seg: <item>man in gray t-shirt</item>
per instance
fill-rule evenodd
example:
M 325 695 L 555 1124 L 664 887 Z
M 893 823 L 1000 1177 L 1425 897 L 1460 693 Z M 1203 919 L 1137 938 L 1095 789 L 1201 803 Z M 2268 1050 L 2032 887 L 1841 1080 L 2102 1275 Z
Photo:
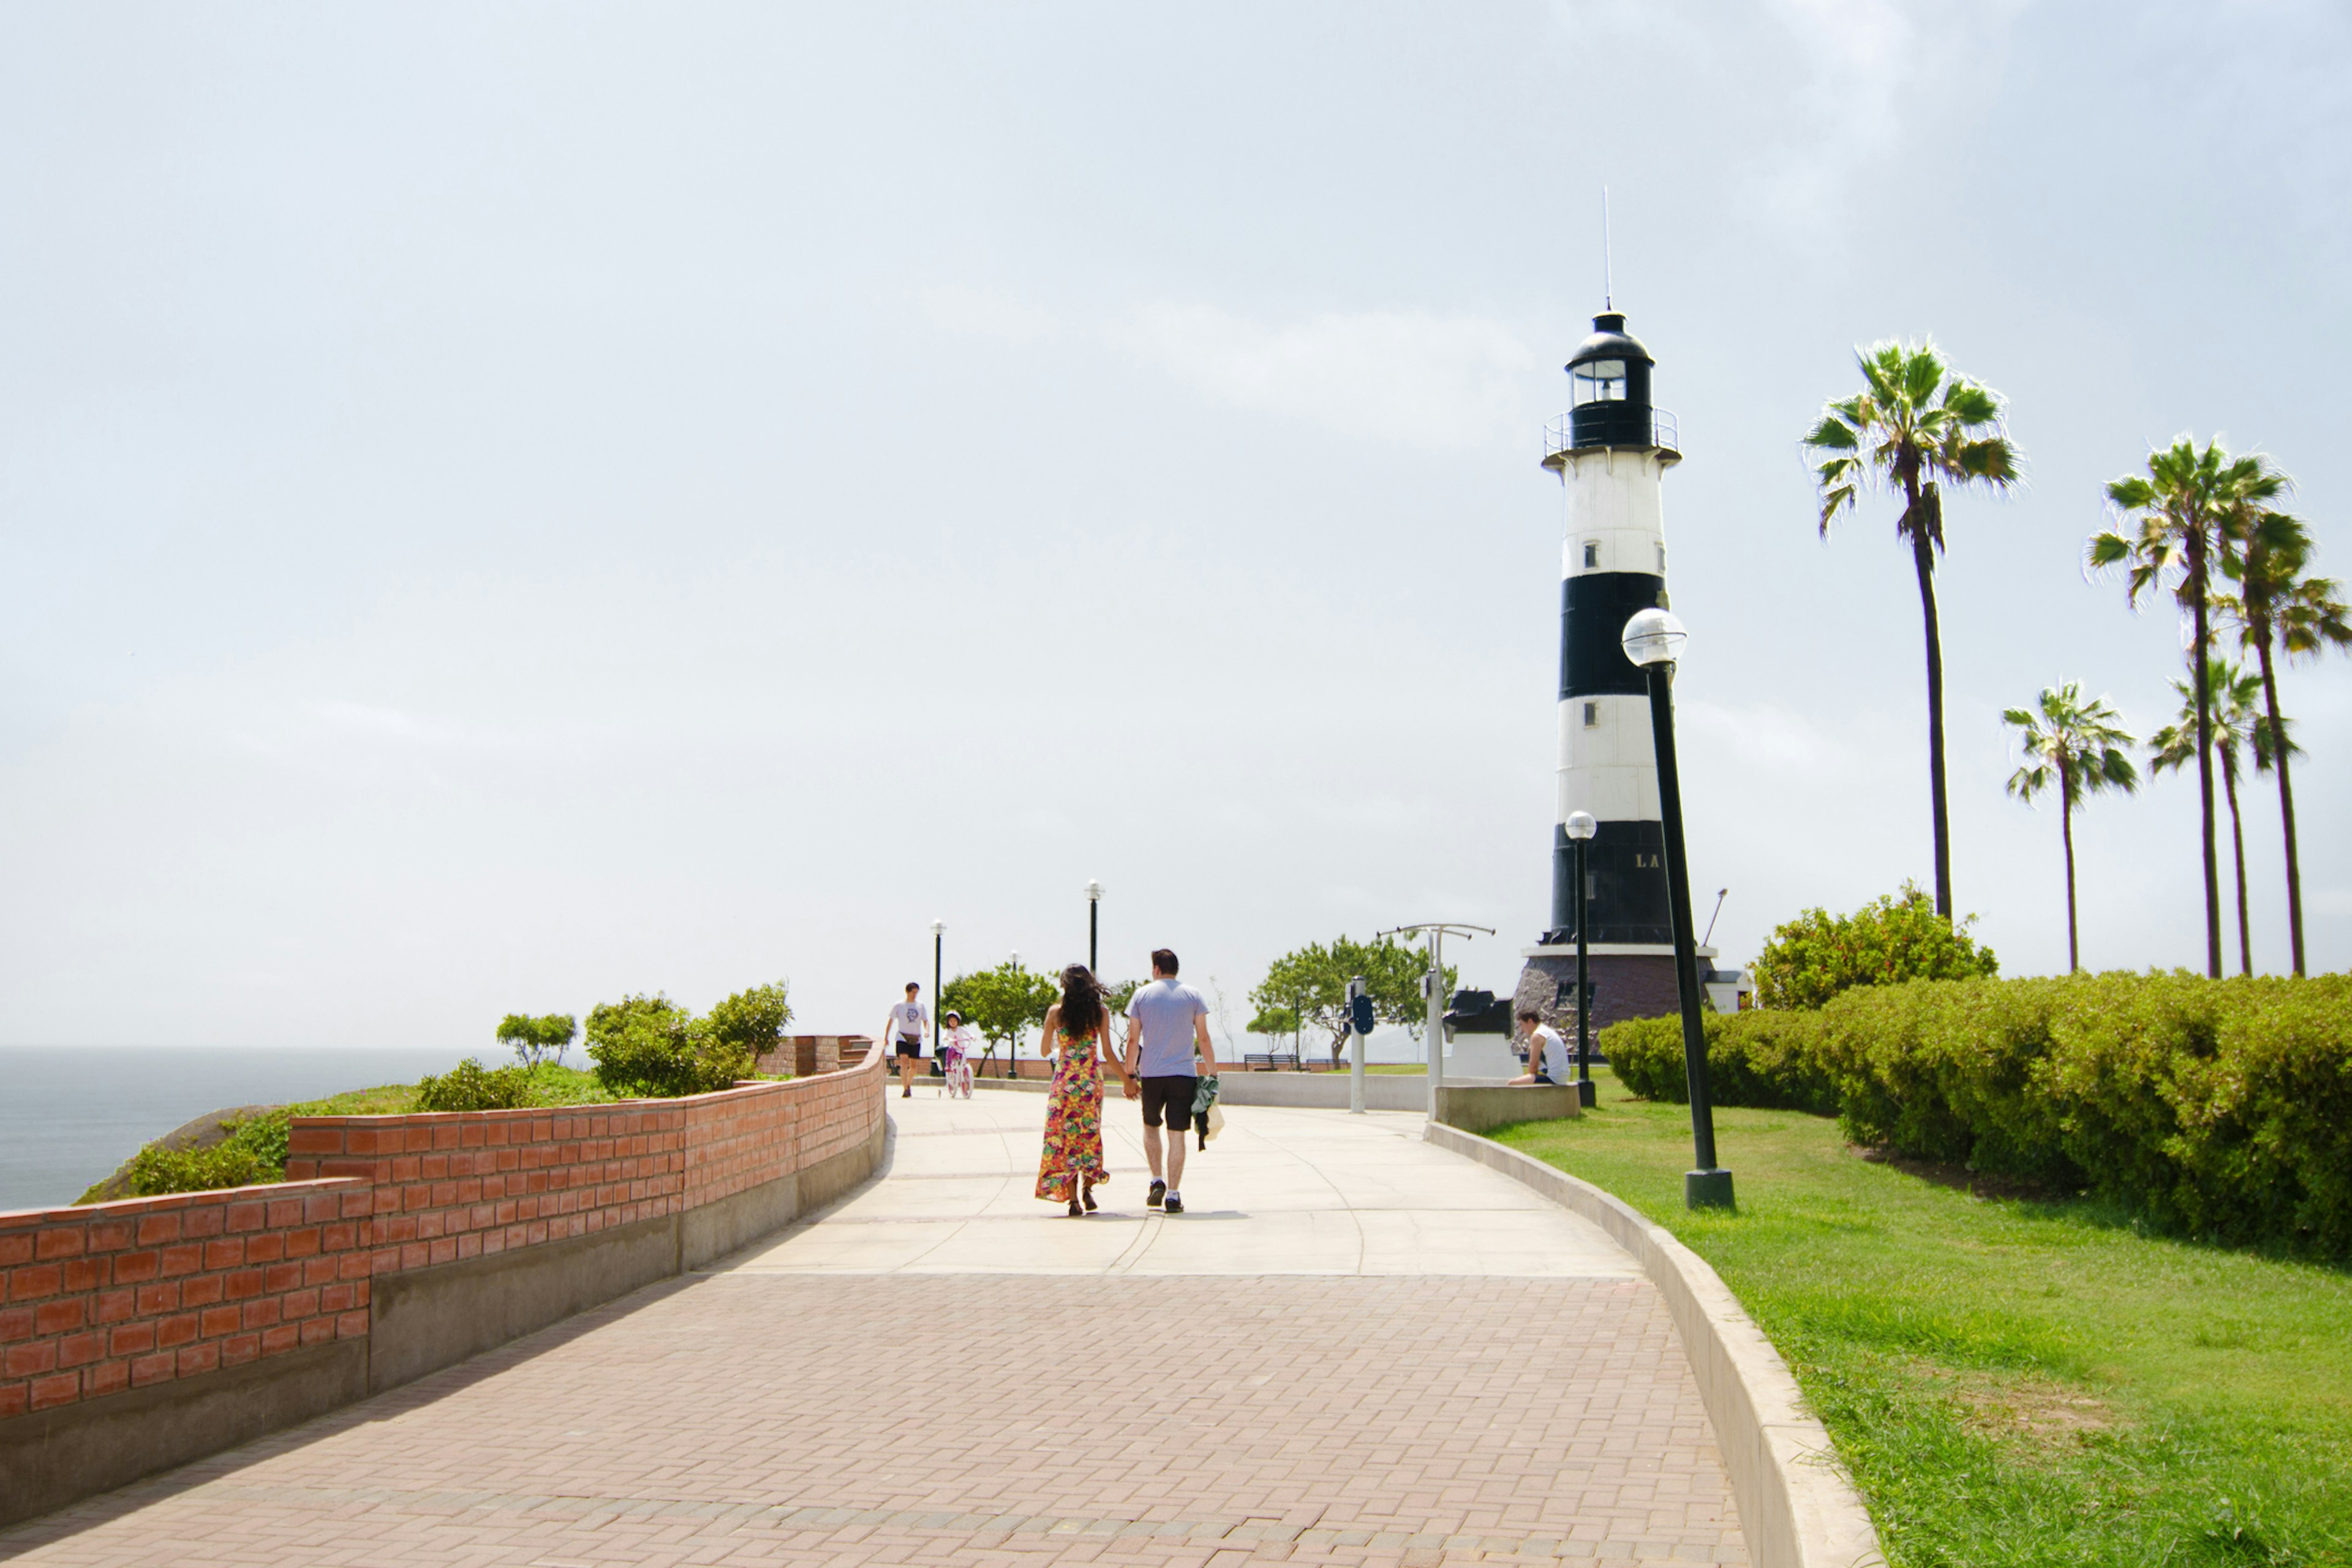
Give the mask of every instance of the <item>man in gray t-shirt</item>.
M 1181 1214 L 1181 1183 L 1199 1076 L 1218 1071 L 1205 1020 L 1208 1009 L 1198 991 L 1177 981 L 1178 961 L 1172 951 L 1163 948 L 1151 954 L 1152 982 L 1138 990 L 1128 1005 L 1129 1029 L 1124 1066 L 1131 1081 L 1140 1075 L 1144 1121 L 1143 1142 L 1152 1175 L 1147 1204 L 1170 1215 Z M 1163 1168 L 1162 1121 L 1169 1131 Z

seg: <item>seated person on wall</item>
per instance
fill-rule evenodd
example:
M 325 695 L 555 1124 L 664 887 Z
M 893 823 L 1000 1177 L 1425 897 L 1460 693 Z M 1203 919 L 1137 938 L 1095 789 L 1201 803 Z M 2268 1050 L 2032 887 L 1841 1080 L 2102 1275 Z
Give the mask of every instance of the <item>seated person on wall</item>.
M 1563 1038 L 1559 1033 L 1542 1023 L 1540 1013 L 1532 1008 L 1521 1008 L 1517 1015 L 1518 1032 L 1526 1046 L 1529 1074 L 1510 1079 L 1511 1086 L 1561 1085 L 1570 1081 L 1568 1055 Z

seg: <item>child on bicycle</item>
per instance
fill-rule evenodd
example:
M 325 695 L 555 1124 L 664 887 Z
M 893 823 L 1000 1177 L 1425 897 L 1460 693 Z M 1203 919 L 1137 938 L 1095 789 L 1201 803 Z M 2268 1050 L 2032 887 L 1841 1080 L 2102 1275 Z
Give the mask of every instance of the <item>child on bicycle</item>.
M 970 1099 L 972 1092 L 972 1070 L 971 1057 L 980 1047 L 977 1031 L 964 1024 L 959 1012 L 950 1009 L 942 1017 L 942 1031 L 938 1048 L 944 1091 L 950 1095 Z

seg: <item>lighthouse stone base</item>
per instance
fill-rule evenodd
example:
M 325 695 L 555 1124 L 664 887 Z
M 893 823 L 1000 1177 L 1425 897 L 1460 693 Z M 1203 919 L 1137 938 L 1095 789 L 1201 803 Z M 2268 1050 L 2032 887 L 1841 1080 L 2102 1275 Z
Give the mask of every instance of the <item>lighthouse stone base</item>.
M 1626 1019 L 1675 1015 L 1680 1010 L 1672 946 L 1594 944 L 1588 949 L 1588 977 L 1594 987 L 1594 1031 Z M 1571 944 L 1543 944 L 1522 950 L 1527 961 L 1514 994 L 1514 1010 L 1533 1005 L 1572 1043 L 1575 1026 L 1574 988 L 1577 949 Z M 1710 946 L 1696 949 L 1703 975 L 1718 951 Z

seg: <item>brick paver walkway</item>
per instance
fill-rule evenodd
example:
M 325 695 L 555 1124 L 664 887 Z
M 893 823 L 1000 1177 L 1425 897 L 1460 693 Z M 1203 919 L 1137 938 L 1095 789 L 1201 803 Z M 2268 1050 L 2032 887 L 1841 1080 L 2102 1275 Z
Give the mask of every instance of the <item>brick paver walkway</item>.
M 1747 1561 L 1711 1435 L 1670 1324 L 1653 1289 L 1617 1258 L 1594 1251 L 1578 1272 L 1389 1267 L 1447 1219 L 1515 1213 L 1566 1247 L 1559 1213 L 1521 1207 L 1513 1184 L 1418 1142 L 1413 1120 L 1235 1109 L 1227 1140 L 1194 1158 L 1187 1216 L 1041 1220 L 1000 1200 L 1033 1155 L 1041 1100 L 1004 1093 L 954 1106 L 899 1100 L 893 1173 L 835 1214 L 705 1275 L 657 1287 L 363 1405 L 0 1534 L 0 1557 L 46 1564 L 689 1564 L 936 1563 L 958 1564 Z M 1297 1235 L 1360 1230 L 1353 1268 L 1333 1245 L 1243 1274 L 1180 1268 L 1205 1232 L 1280 1231 L 1297 1213 L 1328 1215 Z M 1370 1156 L 1401 1180 L 1361 1206 L 1311 1173 L 1354 1169 Z M 940 1259 L 977 1231 L 985 1270 Z M 1492 1238 L 1477 1247 L 1505 1261 L 1533 1256 Z M 1135 1168 L 1115 1120 L 1114 1167 Z

